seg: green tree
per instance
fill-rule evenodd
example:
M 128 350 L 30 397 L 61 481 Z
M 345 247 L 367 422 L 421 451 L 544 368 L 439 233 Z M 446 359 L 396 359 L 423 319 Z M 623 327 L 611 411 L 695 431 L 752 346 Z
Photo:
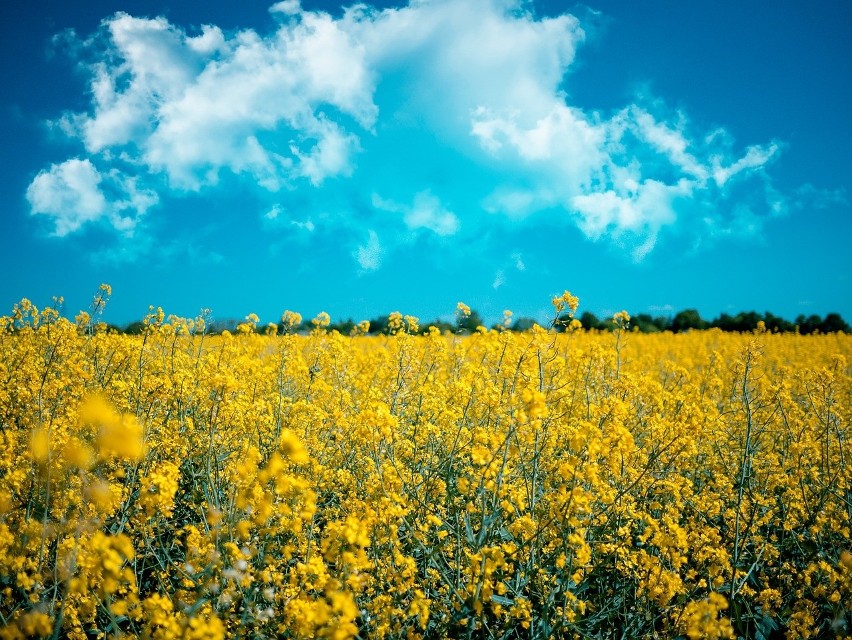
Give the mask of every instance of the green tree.
M 456 329 L 461 332 L 474 333 L 479 326 L 483 326 L 484 323 L 479 313 L 472 308 L 469 315 L 460 315 L 456 324 Z
M 335 330 L 344 335 L 350 335 L 356 324 L 351 318 L 348 319 L 332 323 L 328 326 L 329 331 Z
M 771 332 L 790 332 L 794 331 L 795 327 L 793 323 L 785 319 L 775 315 L 767 311 L 764 315 L 764 321 L 767 330 Z
M 452 333 L 455 329 L 455 325 L 451 323 L 444 320 L 439 319 L 435 319 L 434 321 L 427 323 L 421 325 L 421 333 L 426 333 L 429 329 L 429 327 L 435 327 L 442 333 L 448 332 Z
M 828 313 L 820 324 L 819 329 L 821 333 L 844 332 L 849 332 L 850 327 L 849 326 L 838 313 Z
M 585 311 L 580 317 L 579 319 L 584 329 L 599 329 L 603 328 L 602 322 L 598 319 L 596 315 L 589 311 Z
M 522 332 L 527 331 L 532 328 L 533 325 L 537 324 L 534 318 L 528 317 L 518 317 L 511 326 L 511 330 L 517 332 Z
M 707 324 L 700 316 L 699 312 L 694 309 L 687 309 L 676 314 L 672 320 L 672 330 L 675 332 L 680 332 L 692 329 L 703 329 L 707 328 Z
M 822 319 L 816 313 L 809 316 L 799 315 L 796 319 L 796 324 L 799 328 L 799 333 L 807 335 L 819 330 L 822 323 Z
M 378 316 L 374 318 L 369 320 L 370 326 L 368 333 L 373 335 L 386 333 L 388 326 L 388 320 L 387 316 Z
M 632 317 L 632 322 L 634 326 L 638 327 L 639 331 L 646 333 L 652 333 L 661 331 L 661 329 L 650 314 L 643 313 Z
M 140 321 L 135 321 L 128 324 L 124 329 L 124 333 L 130 335 L 140 335 L 143 333 L 145 326 L 144 322 Z

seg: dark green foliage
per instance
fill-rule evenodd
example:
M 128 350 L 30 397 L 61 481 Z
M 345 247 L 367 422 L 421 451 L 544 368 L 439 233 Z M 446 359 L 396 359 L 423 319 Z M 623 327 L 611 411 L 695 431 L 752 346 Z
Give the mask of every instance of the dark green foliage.
M 456 323 L 456 329 L 461 332 L 471 333 L 475 332 L 478 327 L 485 324 L 480 315 L 477 311 L 472 309 L 469 315 L 459 317 Z
M 693 309 L 687 309 L 676 314 L 672 320 L 671 325 L 671 330 L 675 332 L 680 332 L 692 329 L 703 329 L 708 328 L 708 323 L 703 320 L 697 310 Z
M 584 329 L 602 329 L 602 322 L 598 319 L 596 315 L 586 310 L 580 317 L 579 319 Z
M 328 330 L 331 331 L 337 330 L 341 335 L 350 335 L 353 331 L 356 325 L 356 324 L 350 317 L 348 319 L 336 322 L 333 322 L 329 325 Z
M 424 333 L 429 330 L 429 327 L 434 327 L 438 329 L 441 333 L 450 332 L 452 333 L 456 328 L 454 324 L 440 319 L 437 319 L 433 321 L 425 324 L 421 326 L 421 333 Z
M 144 331 L 145 326 L 144 322 L 140 321 L 136 321 L 129 324 L 124 328 L 123 333 L 130 335 L 141 335 Z
M 520 317 L 514 321 L 514 322 L 511 326 L 511 331 L 522 332 L 531 329 L 533 325 L 537 323 L 535 319 L 530 317 Z
M 798 332 L 802 334 L 843 332 L 852 333 L 852 327 L 836 312 L 829 313 L 823 318 L 816 314 L 808 316 L 799 315 L 793 323 L 768 311 L 762 314 L 754 311 L 740 312 L 734 315 L 723 313 L 711 321 L 703 320 L 696 309 L 688 309 L 679 312 L 672 318 L 641 313 L 631 317 L 630 325 L 645 333 L 667 331 L 680 332 L 696 329 L 717 328 L 727 332 L 752 332 L 756 330 L 759 322 L 763 322 L 766 330 L 770 332 Z M 472 310 L 469 316 L 460 318 L 454 323 L 439 319 L 421 324 L 420 333 L 424 333 L 433 326 L 442 332 L 472 333 L 485 324 L 478 311 Z M 585 330 L 613 330 L 614 326 L 610 318 L 601 320 L 592 312 L 586 311 L 577 317 Z M 206 333 L 219 335 L 224 329 L 233 333 L 240 321 L 232 318 L 218 319 L 209 324 Z M 144 331 L 144 322 L 136 321 L 128 324 L 123 328 L 109 324 L 109 331 L 131 335 L 141 335 Z M 378 316 L 370 320 L 369 335 L 386 334 L 388 330 L 388 316 Z M 337 331 L 344 335 L 350 335 L 357 324 L 351 317 L 331 323 L 328 329 Z M 541 324 L 531 317 L 522 316 L 516 319 L 508 329 L 517 332 L 527 331 L 535 324 Z M 554 324 L 555 331 L 564 331 L 571 321 L 571 317 L 564 313 Z M 294 331 L 301 333 L 309 332 L 314 328 L 310 320 L 305 320 Z M 255 330 L 259 333 L 267 332 L 267 326 L 259 324 Z M 284 325 L 278 322 L 278 334 L 285 331 Z M 497 323 L 492 328 L 505 329 L 504 325 Z
M 631 318 L 631 325 L 638 327 L 639 332 L 648 333 L 653 333 L 663 331 L 669 328 L 669 322 L 667 318 L 663 317 L 654 318 L 649 314 L 642 313 Z

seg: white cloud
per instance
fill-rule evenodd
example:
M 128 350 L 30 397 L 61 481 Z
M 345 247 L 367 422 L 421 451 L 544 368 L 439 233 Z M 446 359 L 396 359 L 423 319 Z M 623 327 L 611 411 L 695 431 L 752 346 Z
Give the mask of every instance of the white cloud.
M 458 231 L 459 223 L 456 215 L 443 207 L 440 200 L 429 191 L 416 194 L 412 208 L 405 214 L 405 221 L 409 228 L 414 229 L 423 228 L 428 229 L 442 236 L 453 235 Z
M 260 215 L 265 224 L 271 227 L 280 229 L 287 228 L 294 229 L 308 233 L 312 233 L 316 230 L 316 226 L 310 218 L 304 219 L 295 219 L 290 211 L 284 208 L 280 203 L 276 203 L 264 213 Z
M 440 236 L 452 236 L 459 230 L 459 221 L 456 215 L 442 205 L 441 201 L 428 190 L 415 194 L 413 202 L 410 206 L 402 205 L 391 200 L 386 200 L 373 193 L 372 203 L 375 208 L 384 211 L 401 214 L 405 224 L 410 230 L 427 229 Z
M 318 129 L 323 131 L 319 141 L 308 153 L 304 154 L 295 146 L 291 147 L 292 154 L 300 160 L 298 175 L 308 178 L 314 186 L 320 185 L 327 176 L 351 174 L 350 158 L 358 148 L 358 138 L 350 134 L 344 134 L 336 125 L 322 119 L 318 124 Z
M 722 166 L 723 160 L 718 157 L 712 158 L 713 168 L 713 176 L 717 184 L 721 187 L 732 177 L 738 174 L 749 170 L 761 168 L 769 162 L 779 151 L 779 146 L 776 142 L 767 147 L 755 146 L 751 146 L 746 150 L 746 154 L 727 166 Z
M 382 248 L 377 235 L 375 231 L 369 230 L 366 244 L 358 246 L 354 256 L 363 271 L 374 271 L 378 269 L 381 264 L 382 252 Z
M 272 5 L 269 9 L 269 13 L 280 13 L 286 15 L 295 15 L 299 13 L 301 9 L 299 0 L 283 0 Z
M 533 163 L 540 162 L 557 163 L 559 171 L 578 185 L 588 182 L 593 172 L 602 165 L 606 157 L 603 149 L 606 133 L 606 128 L 589 121 L 578 111 L 558 102 L 554 96 L 543 107 L 551 106 L 550 110 L 528 127 L 521 126 L 521 113 L 515 112 L 500 115 L 480 106 L 472 115 L 472 135 L 479 139 L 483 147 L 493 153 L 497 153 L 505 146 L 512 148 L 524 160 Z
M 202 25 L 202 33 L 198 36 L 187 38 L 187 44 L 189 48 L 199 54 L 209 56 L 224 49 L 225 41 L 224 35 L 220 28 L 213 25 Z
M 681 128 L 676 128 L 657 121 L 652 114 L 641 108 L 634 107 L 629 110 L 628 118 L 630 125 L 634 127 L 638 136 L 650 145 L 654 149 L 665 156 L 672 166 L 700 182 L 706 181 L 708 174 L 708 170 L 689 150 L 692 145 Z
M 134 229 L 139 218 L 151 208 L 159 203 L 159 196 L 154 192 L 146 188 L 139 186 L 139 178 L 125 175 L 116 169 L 110 169 L 106 182 L 114 195 L 110 201 L 107 213 L 110 222 L 117 230 L 124 231 L 129 235 Z
M 51 216 L 56 236 L 64 236 L 79 229 L 86 224 L 105 218 L 118 230 L 129 234 L 135 226 L 138 217 L 157 202 L 156 194 L 137 187 L 136 179 L 124 176 L 115 169 L 103 175 L 88 159 L 73 158 L 60 164 L 51 165 L 50 169 L 41 171 L 29 185 L 26 196 L 30 204 L 32 213 Z M 104 194 L 105 189 L 111 197 Z
M 524 0 L 420 0 L 405 7 L 377 10 L 358 4 L 338 16 L 304 10 L 297 0 L 282 0 L 269 7 L 275 26 L 269 31 L 226 31 L 210 24 L 193 33 L 162 18 L 136 18 L 120 12 L 103 22 L 101 37 L 88 40 L 91 105 L 87 112 L 63 114 L 55 124 L 82 143 L 91 158 L 54 165 L 38 175 L 27 192 L 34 212 L 55 216 L 57 233 L 69 234 L 90 220 L 104 218 L 119 229 L 132 229 L 135 218 L 158 200 L 153 190 L 179 193 L 215 189 L 228 174 L 279 195 L 283 212 L 294 192 L 328 214 L 329 224 L 357 233 L 367 225 L 403 223 L 409 231 L 449 237 L 478 235 L 500 214 L 512 219 L 554 219 L 576 225 L 589 239 L 610 239 L 639 261 L 651 251 L 667 229 L 691 225 L 703 234 L 707 218 L 720 235 L 759 233 L 763 218 L 788 210 L 787 198 L 773 189 L 764 169 L 779 154 L 780 144 L 754 145 L 737 154 L 726 130 L 696 131 L 682 112 L 666 118 L 658 105 L 628 105 L 610 115 L 586 111 L 572 104 L 562 85 L 586 36 L 578 19 L 568 15 L 538 19 Z M 383 252 L 375 230 L 353 255 L 364 270 L 377 269 Z M 750 179 L 757 183 L 747 204 L 731 194 Z M 374 217 L 369 207 L 397 216 Z M 395 242 L 393 233 L 381 233 L 386 242 Z
M 149 169 L 166 175 L 172 187 L 193 191 L 218 182 L 221 169 L 250 176 L 266 189 L 275 191 L 288 181 L 304 177 L 316 186 L 329 176 L 349 174 L 351 157 L 358 149 L 357 138 L 323 115 L 320 105 L 328 105 L 353 118 L 360 126 L 370 128 L 377 114 L 372 99 L 372 80 L 364 64 L 364 52 L 345 31 L 345 25 L 324 14 L 305 13 L 298 23 L 283 25 L 273 34 L 265 38 L 252 31 L 241 31 L 226 38 L 217 26 L 204 26 L 201 35 L 192 37 L 163 18 L 143 19 L 119 13 L 104 23 L 112 48 L 91 68 L 92 112 L 64 116 L 63 127 L 81 137 L 91 154 L 113 147 L 130 147 L 137 160 Z M 298 3 L 279 3 L 278 11 L 298 11 Z
M 670 314 L 675 311 L 674 306 L 670 304 L 665 304 L 661 305 L 648 305 L 648 311 L 654 313 L 659 313 Z
M 583 232 L 592 239 L 597 239 L 608 232 L 618 239 L 628 235 L 636 241 L 631 242 L 633 259 L 640 261 L 654 248 L 660 228 L 675 221 L 676 215 L 673 202 L 677 196 L 689 196 L 694 185 L 684 178 L 676 185 L 668 185 L 655 180 L 648 180 L 632 186 L 632 194 L 611 190 L 578 195 L 571 199 L 571 207 L 579 213 L 578 225 Z
M 495 291 L 505 284 L 506 280 L 505 273 L 503 270 L 499 270 L 495 275 L 494 282 L 493 280 L 492 287 Z
M 101 176 L 89 160 L 72 159 L 59 164 L 52 165 L 49 170 L 40 172 L 31 183 L 27 191 L 27 198 L 34 214 L 44 214 L 53 217 L 56 235 L 63 236 L 78 229 L 86 223 L 99 219 L 106 212 L 107 202 L 100 188 Z
M 312 220 L 309 219 L 304 221 L 297 221 L 295 220 L 291 221 L 291 225 L 296 228 L 302 230 L 312 233 L 315 231 L 316 227 Z

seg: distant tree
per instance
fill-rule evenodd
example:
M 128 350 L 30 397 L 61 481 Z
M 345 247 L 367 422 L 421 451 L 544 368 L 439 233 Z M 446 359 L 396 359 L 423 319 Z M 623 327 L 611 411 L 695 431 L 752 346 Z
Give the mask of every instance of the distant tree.
M 535 319 L 530 317 L 518 317 L 511 326 L 511 330 L 517 332 L 522 332 L 527 331 L 532 328 L 533 325 L 537 324 Z
M 656 316 L 653 321 L 654 325 L 661 331 L 671 330 L 671 319 L 664 316 Z
M 740 322 L 740 331 L 747 332 L 754 331 L 757 327 L 759 322 L 763 320 L 761 315 L 754 311 L 750 311 L 739 314 Z
M 799 333 L 806 335 L 814 332 L 820 330 L 820 326 L 822 323 L 822 319 L 817 314 L 813 314 L 807 317 L 803 315 L 798 316 L 795 323 L 799 328 Z
M 612 318 L 608 317 L 600 320 L 598 328 L 601 330 L 609 331 L 613 331 L 615 328 L 615 324 Z
M 124 333 L 130 335 L 140 335 L 143 333 L 145 326 L 144 322 L 140 321 L 135 321 L 128 324 L 124 329 Z
M 572 313 L 561 313 L 557 318 L 553 325 L 553 329 L 557 332 L 563 332 L 567 331 L 572 321 L 575 319 Z
M 710 326 L 719 328 L 724 331 L 743 332 L 750 332 L 757 328 L 758 322 L 762 321 L 763 317 L 759 314 L 753 311 L 741 312 L 733 316 L 726 314 L 721 314 L 719 318 L 710 323 Z
M 721 329 L 723 331 L 735 331 L 736 319 L 732 316 L 726 313 L 722 313 L 716 318 L 710 322 L 710 326 Z
M 214 320 L 210 325 L 210 329 L 209 333 L 214 334 L 220 334 L 224 331 L 227 331 L 231 333 L 235 332 L 238 324 L 243 321 L 233 318 L 223 318 L 225 319 Z
M 709 323 L 709 327 L 715 327 L 727 332 L 753 332 L 757 327 L 759 322 L 763 321 L 768 331 L 794 331 L 794 325 L 784 319 L 767 312 L 762 315 L 754 311 L 749 311 L 739 313 L 734 316 L 724 313 Z
M 701 319 L 699 312 L 694 309 L 687 309 L 676 314 L 672 320 L 672 325 L 671 327 L 674 332 L 680 332 L 692 329 L 703 329 L 707 327 L 707 323 Z
M 767 330 L 771 332 L 791 332 L 795 330 L 795 324 L 785 319 L 775 315 L 768 311 L 764 315 L 764 322 Z
M 388 320 L 387 316 L 377 316 L 369 321 L 370 323 L 370 327 L 368 333 L 374 335 L 387 333 L 388 324 Z
M 828 313 L 820 324 L 819 329 L 821 333 L 844 332 L 848 333 L 850 329 L 849 326 L 838 313 Z
M 640 332 L 647 333 L 652 333 L 661 331 L 661 328 L 656 324 L 654 319 L 650 314 L 642 313 L 632 317 L 631 321 L 633 325 L 637 327 Z
M 478 327 L 485 325 L 479 313 L 474 309 L 471 310 L 469 315 L 460 315 L 456 323 L 456 328 L 458 331 L 470 333 L 475 332 Z
M 336 322 L 330 324 L 328 328 L 329 331 L 335 330 L 344 335 L 349 335 L 357 324 L 350 317 L 348 319 Z
M 597 317 L 596 315 L 589 311 L 585 311 L 580 317 L 579 319 L 584 329 L 599 329 L 603 328 L 601 321 Z
M 442 333 L 448 332 L 452 333 L 456 329 L 455 325 L 449 322 L 440 319 L 436 319 L 433 321 L 425 324 L 421 326 L 421 333 L 424 333 L 428 331 L 430 327 L 435 327 Z

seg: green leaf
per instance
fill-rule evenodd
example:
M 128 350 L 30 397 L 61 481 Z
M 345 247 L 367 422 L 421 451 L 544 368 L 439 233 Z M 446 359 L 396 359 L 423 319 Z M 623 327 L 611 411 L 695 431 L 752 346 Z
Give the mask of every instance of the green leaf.
M 513 606 L 515 603 L 513 599 L 495 594 L 491 594 L 491 601 L 504 606 Z

